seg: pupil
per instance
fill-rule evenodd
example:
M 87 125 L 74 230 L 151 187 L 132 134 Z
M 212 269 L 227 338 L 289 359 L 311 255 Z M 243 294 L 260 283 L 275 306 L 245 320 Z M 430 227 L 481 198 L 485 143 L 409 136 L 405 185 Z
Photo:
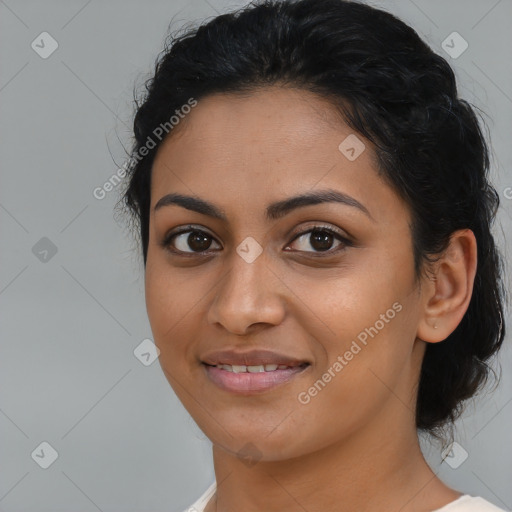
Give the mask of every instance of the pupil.
M 313 231 L 311 235 L 312 240 L 311 245 L 317 250 L 322 251 L 329 250 L 331 246 L 332 242 L 332 235 L 325 231 Z M 317 235 L 313 235 L 314 232 Z
M 313 232 L 310 236 L 312 240 L 311 244 L 317 251 L 326 251 L 330 249 L 332 244 L 332 235 L 325 231 L 320 231 L 318 230 Z M 191 232 L 187 241 L 189 246 L 192 250 L 200 252 L 205 251 L 210 247 L 211 243 L 208 236 L 197 232 Z
M 198 232 L 190 232 L 189 236 L 187 241 L 190 248 L 194 250 L 199 252 L 207 250 L 211 244 L 211 239 L 208 244 L 209 236 L 205 235 Z

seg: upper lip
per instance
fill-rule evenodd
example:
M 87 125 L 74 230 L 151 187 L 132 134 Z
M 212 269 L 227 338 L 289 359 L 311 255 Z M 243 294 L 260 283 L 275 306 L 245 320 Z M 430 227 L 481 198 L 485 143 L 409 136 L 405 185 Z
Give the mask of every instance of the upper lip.
M 243 365 L 247 366 L 271 364 L 284 365 L 292 367 L 295 366 L 300 366 L 304 364 L 309 364 L 306 360 L 302 360 L 289 356 L 268 350 L 260 349 L 254 349 L 245 351 L 229 350 L 225 349 L 208 353 L 202 358 L 202 362 L 213 366 L 222 364 L 233 365 Z

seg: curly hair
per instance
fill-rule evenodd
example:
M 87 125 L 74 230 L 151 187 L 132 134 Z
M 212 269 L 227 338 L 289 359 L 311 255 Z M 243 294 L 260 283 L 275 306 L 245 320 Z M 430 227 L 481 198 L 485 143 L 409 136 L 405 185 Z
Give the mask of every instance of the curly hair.
M 446 60 L 432 51 L 413 29 L 391 14 L 358 2 L 346 0 L 263 0 L 227 14 L 220 15 L 179 35 L 170 34 L 155 64 L 154 75 L 146 81 L 143 99 L 135 100 L 134 139 L 126 186 L 122 199 L 137 232 L 146 265 L 148 243 L 151 166 L 162 139 L 154 142 L 155 127 L 164 125 L 172 114 L 193 97 L 198 100 L 214 93 L 248 93 L 275 84 L 311 91 L 328 100 L 344 122 L 374 144 L 380 175 L 409 206 L 412 216 L 411 228 L 416 278 L 447 248 L 451 236 L 456 230 L 469 228 L 476 236 L 478 262 L 472 297 L 467 311 L 457 328 L 442 343 L 428 343 L 423 361 L 417 392 L 416 428 L 439 439 L 463 411 L 463 402 L 477 393 L 486 382 L 491 368 L 487 362 L 499 349 L 505 336 L 504 315 L 505 290 L 502 279 L 503 261 L 490 231 L 499 205 L 499 196 L 489 181 L 489 151 L 473 109 L 466 101 L 458 97 L 454 73 Z M 153 140 L 153 148 L 147 149 L 149 140 Z M 143 158 L 139 152 L 146 146 Z

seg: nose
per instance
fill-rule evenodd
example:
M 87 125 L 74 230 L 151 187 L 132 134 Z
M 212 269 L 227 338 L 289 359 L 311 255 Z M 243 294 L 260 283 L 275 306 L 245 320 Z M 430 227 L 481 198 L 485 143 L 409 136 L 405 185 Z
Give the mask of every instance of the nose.
M 286 312 L 285 292 L 287 288 L 281 280 L 269 266 L 264 252 L 254 261 L 249 263 L 235 253 L 231 259 L 229 268 L 221 280 L 208 311 L 207 319 L 209 324 L 222 326 L 226 330 L 233 334 L 240 335 L 246 335 L 259 328 L 279 325 L 284 319 Z

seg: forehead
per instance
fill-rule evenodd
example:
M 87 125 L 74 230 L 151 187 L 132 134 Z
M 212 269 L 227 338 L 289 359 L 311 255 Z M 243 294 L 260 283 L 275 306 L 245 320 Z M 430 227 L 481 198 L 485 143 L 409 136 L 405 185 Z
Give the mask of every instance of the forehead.
M 215 202 L 222 202 L 223 197 L 242 198 L 248 208 L 253 207 L 258 210 L 272 200 L 318 188 L 334 188 L 351 195 L 362 202 L 378 194 L 383 204 L 397 198 L 389 187 L 383 188 L 383 182 L 377 172 L 377 161 L 370 143 L 344 123 L 332 103 L 309 91 L 279 87 L 270 87 L 247 94 L 214 94 L 201 100 L 161 145 L 154 160 L 151 184 L 151 202 L 152 208 L 163 194 L 176 192 L 203 197 Z M 354 159 L 347 158 L 344 143 L 347 139 L 361 145 L 355 148 L 360 154 Z

